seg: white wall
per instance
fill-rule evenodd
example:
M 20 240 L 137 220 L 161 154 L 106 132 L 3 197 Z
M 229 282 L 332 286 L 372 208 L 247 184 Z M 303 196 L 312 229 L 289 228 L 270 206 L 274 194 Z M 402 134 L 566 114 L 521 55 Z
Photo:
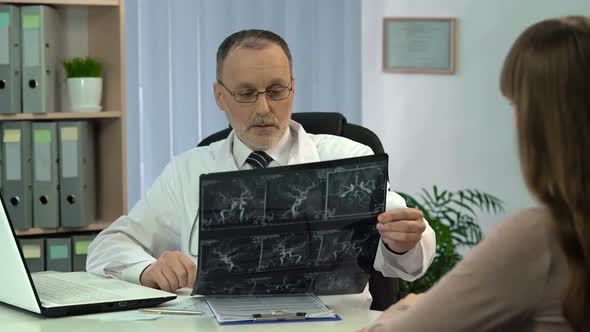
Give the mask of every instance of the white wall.
M 531 24 L 542 19 L 569 14 L 590 15 L 590 0 L 584 0 L 445 0 L 363 0 L 362 5 L 362 121 L 364 125 L 376 131 L 390 156 L 390 178 L 394 189 L 414 194 L 422 187 L 431 187 L 434 183 L 448 189 L 476 188 L 497 195 L 507 203 L 507 214 L 535 204 L 525 187 L 521 175 L 516 151 L 512 109 L 499 92 L 499 75 L 505 55 L 518 34 Z M 384 16 L 452 16 L 458 19 L 457 73 L 451 76 L 383 73 L 381 68 L 382 60 L 382 20 Z M 505 216 L 483 216 L 482 225 L 485 232 Z

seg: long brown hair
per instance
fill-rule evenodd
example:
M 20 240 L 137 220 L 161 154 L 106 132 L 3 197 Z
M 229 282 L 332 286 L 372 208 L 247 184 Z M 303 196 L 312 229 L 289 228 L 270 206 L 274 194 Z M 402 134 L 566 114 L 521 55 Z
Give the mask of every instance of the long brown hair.
M 563 291 L 562 310 L 565 317 L 576 331 L 590 331 L 590 19 L 582 16 L 572 16 L 543 21 L 533 25 L 523 32 L 512 47 L 505 61 L 501 77 L 501 91 L 514 105 L 516 113 L 518 143 L 523 175 L 530 190 L 541 202 L 549 208 L 555 220 L 554 228 L 567 258 L 568 266 L 568 279 Z

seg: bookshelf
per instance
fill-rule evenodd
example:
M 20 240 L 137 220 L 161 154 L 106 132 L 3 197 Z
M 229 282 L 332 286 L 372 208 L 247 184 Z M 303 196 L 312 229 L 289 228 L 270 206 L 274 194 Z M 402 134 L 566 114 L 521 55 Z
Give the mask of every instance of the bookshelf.
M 94 232 L 102 230 L 110 225 L 113 221 L 94 221 L 94 222 L 84 227 L 72 228 L 62 228 L 64 227 L 47 229 L 39 228 L 32 228 L 25 230 L 16 230 L 17 236 L 31 236 L 50 235 L 57 234 L 55 235 L 64 234 L 84 232 Z
M 93 220 L 87 220 L 88 226 L 77 228 L 54 228 L 48 229 L 34 228 L 16 231 L 18 236 L 37 236 L 100 231 L 121 215 L 127 213 L 126 138 L 125 85 L 124 0 L 12 0 L 6 1 L 0 0 L 1 3 L 20 5 L 40 4 L 49 5 L 57 10 L 60 26 L 58 36 L 63 51 L 58 55 L 63 59 L 78 56 L 89 56 L 99 61 L 103 66 L 103 95 L 102 100 L 103 112 L 69 112 L 67 99 L 65 94 L 65 74 L 61 65 L 57 68 L 59 77 L 64 78 L 58 89 L 58 106 L 59 112 L 43 114 L 28 114 L 0 115 L 0 121 L 87 120 L 93 124 L 95 131 L 96 203 L 96 212 Z
M 86 113 L 80 112 L 68 112 L 42 113 L 0 114 L 0 121 L 8 121 L 31 120 L 33 121 L 38 120 L 74 120 L 79 119 L 83 120 L 88 119 L 98 119 L 121 118 L 121 111 L 107 111 L 105 112 L 90 112 Z
M 62 6 L 71 5 L 94 6 L 118 6 L 122 5 L 123 0 L 15 0 L 11 1 L 6 1 L 15 4 L 35 4 L 58 5 L 64 5 Z M 0 1 L 0 2 L 4 2 L 4 1 Z

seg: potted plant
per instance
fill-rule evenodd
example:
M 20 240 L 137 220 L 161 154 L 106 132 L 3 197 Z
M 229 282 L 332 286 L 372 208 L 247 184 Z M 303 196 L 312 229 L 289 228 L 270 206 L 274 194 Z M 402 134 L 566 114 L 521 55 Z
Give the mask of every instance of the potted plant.
M 477 211 L 491 213 L 499 213 L 504 211 L 504 203 L 498 197 L 473 189 L 468 189 L 451 192 L 446 190 L 441 192 L 435 184 L 430 192 L 423 188 L 417 199 L 405 193 L 399 193 L 405 198 L 408 205 L 421 210 L 436 234 L 437 249 L 434 260 L 424 276 L 413 282 L 400 281 L 400 295 L 404 296 L 409 293 L 421 293 L 427 290 L 433 285 L 445 274 L 453 268 L 462 258 L 457 249 L 461 247 L 474 247 L 482 238 L 482 232 L 478 222 Z
M 67 78 L 67 87 L 70 103 L 70 110 L 76 112 L 93 112 L 102 110 L 101 102 L 102 92 L 102 65 L 92 58 L 82 58 L 76 57 L 62 62 L 65 69 Z

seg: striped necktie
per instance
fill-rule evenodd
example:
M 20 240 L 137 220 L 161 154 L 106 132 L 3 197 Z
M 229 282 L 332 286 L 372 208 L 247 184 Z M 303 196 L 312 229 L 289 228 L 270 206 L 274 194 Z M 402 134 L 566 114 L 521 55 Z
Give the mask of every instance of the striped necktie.
M 262 151 L 255 151 L 250 154 L 246 160 L 247 163 L 251 165 L 253 169 L 266 168 L 273 159 L 269 155 Z

